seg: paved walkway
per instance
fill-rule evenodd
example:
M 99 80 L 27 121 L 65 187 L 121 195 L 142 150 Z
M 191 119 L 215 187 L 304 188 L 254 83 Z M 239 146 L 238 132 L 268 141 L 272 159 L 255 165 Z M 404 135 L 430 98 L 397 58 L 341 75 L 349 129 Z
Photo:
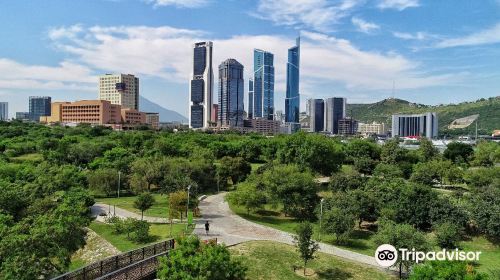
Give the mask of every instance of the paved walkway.
M 112 216 L 113 214 L 121 218 L 130 218 L 141 219 L 141 215 L 124 209 L 118 207 L 114 207 L 107 204 L 95 203 L 91 208 L 92 217 L 96 217 L 96 221 L 104 222 L 105 218 L 108 216 Z M 162 223 L 166 224 L 170 221 L 166 218 L 144 216 L 144 220 L 151 223 Z M 173 219 L 173 222 L 176 223 L 181 222 L 177 219 Z M 106 213 L 107 216 L 99 216 L 100 213 Z
M 247 241 L 256 240 L 266 240 L 279 242 L 291 245 L 293 244 L 293 238 L 291 234 L 286 232 L 275 229 L 248 221 L 233 213 L 224 199 L 225 193 L 209 196 L 198 204 L 202 214 L 202 218 L 198 220 L 194 232 L 202 239 L 206 239 L 217 238 L 218 242 L 221 242 L 227 245 L 232 245 Z M 372 266 L 383 270 L 376 262 L 374 257 L 367 256 L 362 254 L 343 249 L 324 243 L 319 243 L 321 252 L 333 255 L 357 262 Z M 204 228 L 204 224 L 207 219 L 210 224 L 210 231 L 207 237 Z

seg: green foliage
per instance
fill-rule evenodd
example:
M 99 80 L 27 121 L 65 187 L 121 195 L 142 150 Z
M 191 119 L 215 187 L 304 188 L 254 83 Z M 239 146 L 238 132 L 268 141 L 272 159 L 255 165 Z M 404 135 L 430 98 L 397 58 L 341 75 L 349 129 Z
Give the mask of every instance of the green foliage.
M 443 153 L 443 157 L 450 160 L 455 163 L 467 163 L 470 161 L 472 156 L 474 152 L 472 147 L 471 145 L 459 142 L 453 142 L 449 144 L 448 144 L 446 149 Z
M 423 162 L 419 163 L 414 166 L 414 170 L 410 178 L 411 181 L 422 184 L 432 186 L 438 183 L 442 185 L 446 182 L 451 183 L 457 183 L 461 181 L 463 177 L 463 173 L 462 169 L 458 167 L 448 160 L 431 160 L 433 161 Z
M 91 190 L 98 194 L 104 194 L 107 196 L 116 195 L 118 191 L 118 171 L 113 169 L 97 169 L 99 170 L 88 172 L 87 178 L 90 190 Z
M 402 170 L 396 165 L 395 164 L 379 163 L 375 168 L 373 172 L 373 176 L 380 178 L 391 180 L 390 179 L 398 178 L 402 178 L 404 175 Z
M 193 280 L 197 279 L 204 280 L 241 280 L 245 279 L 246 267 L 242 265 L 239 261 L 233 259 L 228 250 L 224 245 L 208 244 L 204 244 L 196 237 L 191 236 L 177 240 L 175 249 L 171 251 L 168 257 L 161 257 L 157 275 L 158 278 L 164 280 Z
M 244 206 L 247 210 L 248 215 L 252 210 L 261 208 L 266 202 L 266 196 L 263 190 L 257 190 L 256 185 L 249 182 L 241 182 L 238 186 L 236 191 L 230 193 L 227 197 L 230 201 L 236 205 Z
M 466 171 L 464 175 L 464 179 L 468 186 L 478 189 L 485 188 L 489 186 L 493 187 L 500 188 L 500 167 L 492 167 L 488 168 L 482 167 L 477 168 L 472 168 Z
M 345 209 L 337 207 L 334 207 L 324 212 L 323 223 L 325 232 L 331 234 L 335 234 L 337 244 L 338 243 L 342 243 L 346 241 L 349 237 L 354 227 L 356 219 L 355 216 L 350 209 Z
M 155 200 L 153 196 L 149 193 L 143 193 L 139 195 L 134 202 L 134 207 L 139 210 L 141 211 L 141 221 L 143 218 L 144 211 L 148 210 L 155 202 Z
M 478 144 L 474 153 L 473 159 L 470 165 L 477 166 L 483 166 L 487 167 L 492 166 L 496 163 L 500 163 L 500 143 L 492 142 L 482 141 L 478 143 Z
M 389 164 L 395 164 L 406 161 L 408 156 L 408 152 L 409 151 L 404 148 L 399 146 L 399 138 L 396 137 L 385 142 L 381 150 L 381 159 L 384 163 Z
M 470 209 L 473 220 L 477 226 L 480 232 L 484 233 L 490 237 L 495 240 L 500 240 L 500 188 L 489 187 L 478 191 L 474 193 L 470 201 Z
M 330 179 L 329 187 L 333 192 L 350 190 L 354 190 L 363 187 L 366 181 L 366 177 L 362 177 L 361 174 L 355 171 L 349 172 L 340 172 L 334 173 Z
M 244 181 L 251 171 L 251 165 L 241 157 L 230 157 L 226 156 L 220 159 L 220 164 L 217 169 L 217 173 L 224 186 L 224 182 L 226 182 L 229 177 L 234 185 L 235 184 Z
M 304 263 L 304 276 L 306 271 L 307 262 L 315 258 L 315 253 L 319 250 L 319 246 L 312 238 L 313 233 L 313 229 L 312 225 L 308 222 L 302 222 L 297 226 L 296 230 L 296 234 L 294 237 L 294 241 L 301 258 Z
M 355 163 L 362 158 L 370 159 L 377 162 L 380 158 L 381 150 L 380 146 L 373 142 L 367 140 L 355 139 L 348 143 L 345 149 L 346 155 L 346 162 L 351 163 Z
M 476 280 L 489 279 L 485 274 L 478 273 L 474 271 L 473 266 L 460 261 L 431 261 L 423 264 L 418 265 L 414 267 L 408 279 L 411 280 L 432 280 L 436 279 L 449 280 Z
M 419 141 L 420 143 L 418 151 L 418 154 L 421 160 L 425 162 L 431 160 L 435 158 L 439 155 L 439 152 L 437 148 L 433 145 L 432 141 L 426 138 L 421 138 Z
M 437 245 L 445 249 L 452 249 L 457 248 L 457 246 L 461 236 L 460 230 L 458 226 L 450 222 L 446 222 L 436 226 L 435 229 L 435 237 Z

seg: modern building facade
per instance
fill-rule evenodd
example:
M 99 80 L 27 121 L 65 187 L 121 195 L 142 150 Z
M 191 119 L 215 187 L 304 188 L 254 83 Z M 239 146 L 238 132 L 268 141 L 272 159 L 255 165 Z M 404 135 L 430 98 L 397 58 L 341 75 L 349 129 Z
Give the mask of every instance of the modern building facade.
M 159 113 L 153 112 L 146 112 L 145 115 L 145 120 L 146 124 L 150 125 L 153 129 L 159 129 L 159 125 L 160 119 Z
M 4 121 L 8 120 L 8 102 L 0 102 L 0 121 Z
M 338 134 L 343 135 L 353 135 L 357 133 L 358 127 L 358 122 L 354 119 L 350 117 L 346 117 L 346 118 L 339 120 L 338 125 Z
M 358 123 L 358 131 L 360 134 L 367 135 L 374 135 L 372 134 L 379 135 L 385 135 L 387 132 L 386 125 L 383 123 L 372 122 L 374 123 Z
M 27 121 L 29 121 L 30 117 L 30 116 L 29 112 L 16 112 L 16 120 Z
M 243 65 L 234 59 L 228 59 L 219 65 L 219 77 L 218 100 L 219 109 L 218 118 L 218 125 L 230 127 L 239 127 L 243 126 L 244 104 L 243 105 L 244 95 Z
M 139 79 L 133 75 L 129 74 L 106 74 L 99 77 L 99 94 L 98 99 L 102 100 L 106 100 L 111 102 L 111 104 L 120 105 L 124 108 L 128 108 L 132 109 L 139 110 Z
M 333 97 L 325 99 L 325 131 L 334 134 L 339 134 L 338 127 L 339 120 L 346 118 L 346 98 Z
M 208 128 L 211 120 L 213 99 L 213 81 L 212 56 L 213 42 L 199 42 L 194 44 L 193 55 L 193 70 L 190 81 L 189 100 L 189 127 L 196 129 L 204 129 Z
M 40 117 L 45 116 L 50 116 L 51 114 L 51 97 L 47 96 L 30 96 L 29 99 L 29 110 L 30 120 L 33 121 L 38 122 L 40 121 Z
M 271 120 L 263 118 L 256 118 L 254 119 L 250 119 L 244 120 L 244 127 L 249 128 L 248 132 L 255 132 L 264 134 L 269 135 L 274 135 L 279 133 L 280 132 L 280 128 L 281 122 L 276 120 Z
M 254 83 L 253 78 L 249 80 L 248 89 L 248 110 L 247 117 L 248 119 L 252 119 L 254 116 L 253 112 L 254 110 Z
M 274 107 L 274 55 L 269 52 L 257 49 L 254 49 L 254 70 L 253 77 L 252 86 L 251 90 L 249 82 L 249 107 L 248 114 L 249 118 L 264 118 L 273 121 L 275 108 Z M 252 98 L 250 98 L 250 92 L 252 92 Z
M 325 111 L 325 103 L 323 99 L 310 99 L 308 100 L 309 112 L 310 119 L 309 124 L 310 128 L 310 132 L 319 132 L 324 131 Z
M 210 119 L 212 123 L 216 125 L 217 124 L 218 116 L 217 118 L 218 112 L 218 108 L 219 108 L 218 104 L 212 104 L 211 119 Z
M 398 114 L 392 115 L 392 137 L 421 137 L 434 138 L 438 136 L 438 118 L 436 112 L 428 112 L 423 114 L 408 114 L 410 115 Z
M 288 50 L 287 75 L 286 93 L 285 102 L 285 122 L 289 123 L 292 132 L 297 132 L 300 128 L 299 118 L 300 110 L 299 78 L 300 56 L 300 36 L 296 40 L 296 45 Z

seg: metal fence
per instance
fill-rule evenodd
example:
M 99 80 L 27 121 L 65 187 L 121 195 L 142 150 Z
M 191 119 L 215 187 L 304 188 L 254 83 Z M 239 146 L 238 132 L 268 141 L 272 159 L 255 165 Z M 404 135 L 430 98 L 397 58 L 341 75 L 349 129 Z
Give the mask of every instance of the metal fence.
M 52 279 L 53 280 L 88 280 L 101 278 L 101 277 L 111 275 L 116 275 L 117 271 L 131 270 L 137 267 L 140 271 L 139 275 L 148 275 L 146 274 L 142 274 L 152 269 L 156 272 L 157 264 L 157 256 L 167 255 L 169 250 L 174 248 L 174 240 L 171 239 L 137 249 L 96 262 L 79 269 L 59 276 Z M 145 276 L 141 276 L 141 278 L 129 277 L 131 278 L 102 278 L 103 279 L 141 279 Z

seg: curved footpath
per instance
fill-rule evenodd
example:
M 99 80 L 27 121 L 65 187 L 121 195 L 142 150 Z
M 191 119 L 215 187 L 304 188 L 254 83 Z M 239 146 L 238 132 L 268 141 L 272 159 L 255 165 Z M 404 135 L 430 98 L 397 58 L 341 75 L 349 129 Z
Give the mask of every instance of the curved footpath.
M 226 193 L 220 193 L 209 197 L 199 202 L 199 207 L 202 214 L 202 218 L 197 220 L 194 232 L 202 239 L 210 239 L 217 238 L 218 241 L 230 246 L 246 241 L 257 240 L 264 240 L 273 241 L 293 245 L 293 239 L 292 234 L 255 223 L 242 218 L 231 211 L 228 204 L 224 199 Z M 319 251 L 356 262 L 375 267 L 382 270 L 385 270 L 376 263 L 375 258 L 365 255 L 336 247 L 325 243 L 319 243 L 320 247 Z M 207 219 L 210 224 L 210 229 L 208 237 L 205 232 L 204 224 Z
M 95 203 L 91 208 L 91 215 L 96 218 L 97 221 L 104 222 L 105 218 L 113 214 L 121 218 L 130 218 L 141 219 L 141 215 L 121 208 L 108 205 L 109 204 Z M 170 221 L 166 218 L 144 216 L 144 220 L 150 223 L 162 223 L 166 224 Z M 99 216 L 100 213 L 106 213 L 108 216 Z M 178 218 L 173 220 L 174 223 L 178 222 Z

